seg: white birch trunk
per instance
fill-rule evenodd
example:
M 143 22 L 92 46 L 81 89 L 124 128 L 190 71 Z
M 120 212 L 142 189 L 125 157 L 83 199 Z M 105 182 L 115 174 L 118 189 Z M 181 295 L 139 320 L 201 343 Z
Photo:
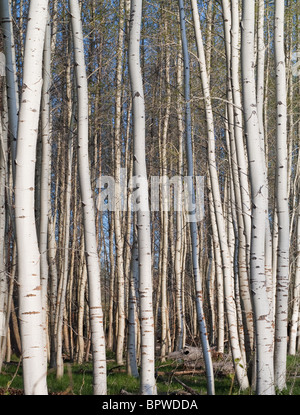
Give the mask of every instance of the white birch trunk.
M 198 245 L 198 237 L 197 224 L 194 220 L 190 222 L 190 227 L 192 246 L 192 255 L 193 271 L 195 283 L 197 317 L 206 370 L 207 384 L 207 392 L 210 396 L 215 394 L 214 377 L 210 345 L 208 341 L 208 336 L 203 308 L 203 298 L 201 278 L 199 268 Z M 187 173 L 192 180 L 194 176 L 194 168 L 192 142 L 192 128 L 191 119 L 190 96 L 190 67 L 188 47 L 185 22 L 186 20 L 183 0 L 179 0 L 179 9 L 182 47 L 184 67 L 184 86 L 185 108 L 185 123 L 186 143 L 187 165 Z M 193 184 L 189 189 L 189 195 L 195 202 L 195 192 Z
M 56 261 L 56 255 L 55 232 L 55 226 L 53 221 L 50 216 L 48 226 L 48 258 L 50 278 L 50 314 L 49 318 L 50 326 L 50 367 L 56 367 L 57 336 L 57 333 L 55 321 L 57 300 L 57 289 L 58 279 Z
M 138 274 L 139 270 L 138 259 L 138 249 L 136 241 L 133 242 L 132 251 L 130 277 L 128 314 L 128 360 L 127 364 L 128 368 L 128 373 L 135 377 L 139 377 L 138 369 L 137 364 L 137 332 L 138 328 L 137 321 L 137 295 L 138 281 L 139 277 Z
M 133 103 L 133 132 L 134 154 L 134 173 L 140 183 L 137 183 L 139 190 L 141 208 L 137 212 L 138 245 L 139 261 L 139 288 L 140 308 L 141 330 L 141 382 L 140 386 L 142 395 L 154 395 L 157 393 L 155 381 L 155 371 L 154 323 L 153 316 L 152 291 L 151 256 L 150 219 L 145 151 L 145 110 L 143 84 L 140 60 L 140 45 L 142 14 L 142 0 L 131 0 L 131 14 L 129 44 L 129 71 Z
M 89 106 L 88 97 L 88 89 L 85 65 L 84 48 L 82 26 L 78 0 L 70 0 L 70 6 L 72 29 L 73 34 L 76 80 L 78 104 L 78 163 L 82 205 L 83 207 L 83 217 L 87 267 L 88 279 L 89 301 L 89 307 L 91 330 L 91 338 L 93 358 L 93 391 L 94 395 L 104 395 L 107 393 L 106 360 L 105 339 L 103 323 L 103 313 L 101 301 L 100 263 L 97 250 L 97 242 L 95 220 L 95 211 L 94 200 L 91 187 L 90 176 L 88 150 L 88 128 L 89 118 L 88 110 Z
M 117 336 L 116 359 L 118 364 L 123 365 L 123 354 L 125 335 L 125 278 L 124 280 L 123 238 L 121 226 L 122 222 L 122 211 L 121 188 L 121 148 L 122 144 L 121 137 L 121 122 L 122 112 L 121 108 L 123 68 L 123 53 L 124 25 L 124 0 L 121 0 L 119 6 L 119 31 L 118 36 L 117 59 L 116 84 L 116 98 L 115 109 L 116 113 L 115 120 L 115 171 L 115 197 L 116 207 L 114 215 L 115 225 L 116 262 L 117 275 L 118 281 L 118 331 Z
M 57 336 L 57 351 L 56 362 L 57 368 L 56 375 L 58 379 L 63 377 L 64 371 L 64 367 L 62 354 L 63 340 L 64 313 L 65 309 L 67 285 L 69 274 L 69 252 L 70 230 L 70 211 L 71 203 L 72 181 L 72 171 L 73 149 L 73 141 L 72 137 L 69 137 L 67 164 L 67 172 L 65 188 L 65 202 L 64 207 L 65 211 L 63 216 L 64 230 L 64 252 L 61 275 L 61 279 L 59 285 L 58 301 L 59 305 L 57 309 L 57 326 L 56 330 Z
M 176 284 L 175 293 L 177 324 L 177 333 L 176 350 L 181 350 L 184 346 L 184 313 L 182 297 L 183 298 L 183 272 L 182 262 L 183 240 L 184 225 L 182 208 L 183 204 L 182 189 L 179 189 L 178 194 L 178 204 L 176 214 L 176 234 L 175 249 L 174 268 Z M 178 125 L 178 138 L 179 136 L 178 145 L 178 174 L 183 176 L 183 149 L 184 129 L 182 112 L 181 93 L 178 93 L 176 105 L 177 109 Z M 180 51 L 178 52 L 177 69 L 177 89 L 181 92 L 183 83 L 183 72 L 182 55 Z
M 258 5 L 257 40 L 257 73 L 256 86 L 257 108 L 261 146 L 262 149 L 266 149 L 265 138 L 264 116 L 263 106 L 264 108 L 265 85 L 265 55 L 264 32 L 265 9 L 264 0 L 259 0 Z M 265 265 L 266 281 L 268 289 L 268 296 L 271 302 L 275 292 L 273 285 L 272 264 L 272 247 L 271 234 L 268 209 L 266 210 L 265 243 Z M 266 151 L 262 153 L 263 157 L 263 161 L 267 170 L 267 158 Z M 268 199 L 269 190 L 267 185 L 266 190 L 266 198 Z
M 222 259 L 220 251 L 220 246 L 215 214 L 214 206 L 211 189 L 211 183 L 209 173 L 208 175 L 207 184 L 209 195 L 209 206 L 211 222 L 212 232 L 212 244 L 213 256 L 215 263 L 216 284 L 217 296 L 217 351 L 220 353 L 224 353 L 225 327 L 225 321 L 224 298 L 224 284 L 222 266 Z
M 236 201 L 236 209 L 238 236 L 237 241 L 238 268 L 239 288 L 245 333 L 245 341 L 247 356 L 247 365 L 251 360 L 253 348 L 253 321 L 249 282 L 249 269 L 248 265 L 251 229 L 250 202 L 247 166 L 244 145 L 244 139 L 242 127 L 242 112 L 239 71 L 240 51 L 239 16 L 238 2 L 234 0 L 231 3 L 231 14 L 228 0 L 223 0 L 223 12 L 228 78 L 229 76 L 228 97 L 228 128 L 230 148 L 230 162 L 234 187 L 234 194 Z
M 237 322 L 237 311 L 233 296 L 234 291 L 233 282 L 233 269 L 230 260 L 230 254 L 226 234 L 226 230 L 224 220 L 224 216 L 220 194 L 217 169 L 215 157 L 215 140 L 213 114 L 211 102 L 210 91 L 206 68 L 206 63 L 197 4 L 195 0 L 191 0 L 192 6 L 194 25 L 200 69 L 200 73 L 204 97 L 207 128 L 208 144 L 208 155 L 209 171 L 217 226 L 222 258 L 224 281 L 224 287 L 226 310 L 229 328 L 229 333 L 231 349 L 236 371 L 238 381 L 240 385 L 241 389 L 246 389 L 249 385 L 246 370 L 246 366 L 240 349 Z
M 16 65 L 15 48 L 11 10 L 11 0 L 2 0 L 0 3 L 0 19 L 4 37 L 4 48 L 6 59 L 6 75 L 7 95 L 9 119 L 9 128 L 12 139 L 12 158 L 15 159 L 16 153 L 16 145 L 18 125 L 19 104 L 18 87 L 17 72 Z M 15 174 L 15 166 L 14 162 L 12 166 L 13 170 Z
M 296 355 L 297 345 L 297 335 L 299 336 L 298 330 L 299 324 L 299 320 L 300 314 L 299 316 L 300 294 L 300 208 L 298 207 L 296 234 L 296 244 L 297 248 L 296 252 L 297 254 L 295 270 L 295 276 L 293 292 L 292 314 L 291 319 L 291 326 L 289 340 L 289 355 Z
M 6 189 L 8 185 L 8 177 L 7 173 L 8 165 L 7 158 L 8 142 L 8 130 L 7 107 L 7 102 L 5 76 L 2 77 L 2 72 L 0 75 L 0 91 L 3 91 L 2 100 L 2 107 L 0 110 L 0 372 L 2 369 L 2 365 L 7 343 L 7 324 L 9 319 L 8 300 L 9 300 L 8 293 L 8 285 L 6 267 L 6 238 L 5 234 L 7 217 L 6 208 Z M 5 61 L 0 63 L 5 65 Z
M 42 85 L 42 63 L 44 40 L 48 11 L 48 0 L 32 0 L 30 3 L 25 50 L 23 76 L 22 93 L 18 129 L 18 143 L 16 161 L 15 207 L 16 219 L 16 229 L 18 257 L 19 295 L 19 308 L 24 378 L 24 391 L 26 395 L 39 394 L 43 395 L 47 394 L 47 385 L 46 381 L 47 363 L 46 344 L 44 343 L 41 292 L 40 267 L 40 256 L 37 237 L 34 208 L 35 170 L 36 149 Z
M 77 360 L 79 364 L 82 364 L 84 359 L 84 341 L 83 328 L 84 318 L 85 298 L 84 298 L 86 287 L 87 279 L 87 275 L 86 262 L 84 256 L 85 249 L 84 244 L 84 238 L 81 243 L 81 248 L 80 257 L 81 261 L 80 263 L 81 269 L 81 273 L 79 285 L 78 302 L 78 309 L 79 307 L 78 316 L 78 346 L 77 344 L 78 351 Z
M 286 385 L 287 334 L 288 312 L 289 264 L 289 217 L 288 194 L 288 172 L 287 149 L 287 107 L 286 84 L 286 72 L 284 42 L 284 27 L 285 5 L 281 0 L 275 0 L 275 54 L 276 88 L 277 118 L 276 151 L 277 156 L 276 167 L 276 194 L 278 221 L 278 238 L 277 261 L 276 302 L 275 335 L 275 344 L 274 365 L 276 386 L 280 391 L 284 389 Z
M 169 216 L 169 212 L 167 208 L 168 198 L 169 194 L 167 195 L 163 184 L 162 185 L 162 202 L 163 212 L 161 212 L 162 228 L 162 245 L 161 254 L 162 258 L 161 275 L 161 326 L 162 324 L 161 333 L 161 353 L 162 361 L 164 361 L 168 348 L 169 343 L 168 340 L 168 316 L 167 293 L 168 258 L 168 236 Z M 164 117 L 162 132 L 161 159 L 163 183 L 167 176 L 167 153 L 168 131 L 170 112 L 171 99 L 170 80 L 170 53 L 166 45 L 165 65 L 166 87 L 166 109 Z M 166 29 L 167 24 L 165 26 Z
M 46 27 L 45 40 L 44 46 L 43 73 L 42 104 L 41 113 L 42 156 L 41 171 L 41 190 L 40 225 L 39 233 L 40 263 L 40 270 L 41 274 L 43 322 L 45 328 L 44 335 L 47 336 L 47 330 L 48 282 L 48 257 L 47 253 L 48 243 L 48 220 L 50 205 L 50 157 L 51 153 L 50 136 L 50 99 L 49 92 L 51 81 L 50 75 L 51 65 L 51 53 L 50 55 L 51 35 L 49 15 Z
M 254 73 L 254 24 L 255 16 L 254 7 L 256 3 L 252 0 L 243 0 L 243 13 L 241 25 L 242 29 L 242 71 L 243 91 L 244 117 L 250 174 L 252 206 L 252 227 L 250 257 L 250 277 L 254 314 L 254 321 L 256 341 L 256 394 L 274 394 L 273 353 L 273 324 L 271 312 L 271 305 L 269 301 L 266 283 L 265 268 L 265 234 L 267 202 L 266 197 L 266 187 L 267 181 L 263 155 L 265 149 L 261 147 L 257 109 L 256 87 Z

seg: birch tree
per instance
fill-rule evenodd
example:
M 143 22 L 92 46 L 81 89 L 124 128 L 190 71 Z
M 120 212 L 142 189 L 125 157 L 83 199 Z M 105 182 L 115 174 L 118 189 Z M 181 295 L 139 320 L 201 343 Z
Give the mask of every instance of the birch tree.
M 9 128 L 12 139 L 12 156 L 15 160 L 16 150 L 16 146 L 18 123 L 19 104 L 18 89 L 19 91 L 18 84 L 16 62 L 16 56 L 14 36 L 12 20 L 11 0 L 3 0 L 0 4 L 0 13 L 1 25 L 4 36 L 4 48 L 6 59 L 6 75 L 7 97 L 9 118 L 8 116 L 9 124 Z M 15 172 L 15 166 L 13 163 L 13 172 Z
M 249 385 L 247 377 L 245 365 L 238 340 L 236 307 L 233 299 L 232 268 L 230 263 L 228 243 L 227 244 L 225 225 L 219 187 L 215 157 L 215 146 L 214 127 L 210 94 L 202 36 L 199 17 L 196 2 L 192 0 L 192 8 L 195 32 L 200 69 L 200 73 L 205 101 L 205 110 L 207 127 L 208 141 L 208 160 L 212 194 L 220 243 L 222 258 L 224 281 L 224 290 L 227 316 L 229 323 L 229 327 L 231 350 L 239 383 L 242 389 L 246 389 Z
M 101 298 L 100 264 L 97 249 L 97 244 L 95 220 L 95 212 L 94 201 L 91 186 L 90 177 L 88 149 L 88 127 L 89 117 L 88 110 L 89 106 L 88 97 L 88 88 L 85 64 L 84 49 L 82 26 L 78 0 L 70 0 L 70 7 L 74 49 L 75 68 L 77 92 L 78 118 L 78 156 L 79 178 L 83 211 L 84 236 L 85 240 L 86 259 L 88 278 L 89 306 L 93 360 L 93 387 L 94 395 L 105 395 L 107 391 L 105 340 L 103 322 L 103 314 Z
M 184 239 L 182 234 L 184 227 L 184 221 L 182 209 L 183 203 L 182 199 L 183 197 L 181 186 L 181 181 L 179 181 L 178 202 L 176 214 L 176 234 L 175 251 L 174 268 L 176 283 L 176 299 L 177 331 L 177 350 L 181 350 L 184 346 L 184 327 L 183 290 L 184 287 L 183 282 L 183 266 L 182 262 L 183 240 Z M 181 98 L 183 83 L 183 70 L 182 55 L 179 50 L 177 61 L 177 87 L 179 90 L 176 102 L 177 115 L 178 119 L 178 173 L 183 176 L 183 154 L 184 132 L 184 127 L 182 105 L 182 98 Z M 181 41 L 179 46 L 181 47 Z
M 275 377 L 276 385 L 280 391 L 284 389 L 286 384 L 287 333 L 288 311 L 289 265 L 289 217 L 288 194 L 288 170 L 287 147 L 287 108 L 286 75 L 284 33 L 284 26 L 285 6 L 283 1 L 275 0 L 275 53 L 276 87 L 277 122 L 276 141 L 276 203 L 278 219 L 278 238 L 277 261 L 276 302 L 275 335 L 275 353 L 274 357 Z
M 43 61 L 43 78 L 42 97 L 41 120 L 42 152 L 41 175 L 41 205 L 39 237 L 40 261 L 41 282 L 43 319 L 45 342 L 47 341 L 47 332 L 48 290 L 48 257 L 47 253 L 48 243 L 48 224 L 50 204 L 50 156 L 51 152 L 50 137 L 50 103 L 51 67 L 51 53 L 50 49 L 51 43 L 51 35 L 49 13 L 46 27 L 44 48 Z
M 141 367 L 140 384 L 141 394 L 146 395 L 155 395 L 157 391 L 156 389 L 154 368 L 155 360 L 154 335 L 154 327 L 152 297 L 151 250 L 150 225 L 150 218 L 148 194 L 147 175 L 145 153 L 145 110 L 143 84 L 140 60 L 140 45 L 142 14 L 142 0 L 131 0 L 131 7 L 130 25 L 129 42 L 129 72 L 131 85 L 132 99 L 133 138 L 134 152 L 134 174 L 137 178 L 137 186 L 139 190 L 139 208 L 136 213 L 139 267 L 139 287 L 140 309 L 141 331 Z
M 203 303 L 201 282 L 199 268 L 198 245 L 198 239 L 197 224 L 195 220 L 190 221 L 190 229 L 192 245 L 192 255 L 193 271 L 195 283 L 196 297 L 196 304 L 198 323 L 206 370 L 208 393 L 210 395 L 214 395 L 215 391 L 214 386 L 214 377 L 212 365 L 211 351 L 208 339 L 205 318 L 203 310 Z M 185 124 L 186 146 L 188 176 L 193 180 L 194 172 L 192 142 L 191 110 L 190 103 L 190 68 L 188 46 L 187 41 L 185 19 L 186 21 L 184 5 L 182 0 L 179 0 L 180 25 L 181 31 L 182 50 L 184 69 L 184 87 L 185 109 Z M 192 181 L 190 181 L 189 194 L 193 201 L 195 201 L 195 195 Z
M 42 67 L 44 40 L 48 11 L 48 0 L 31 0 L 30 5 L 26 35 L 21 102 L 18 126 L 18 142 L 16 160 L 15 208 L 16 220 L 16 231 L 18 256 L 19 308 L 24 378 L 24 391 L 26 395 L 47 394 L 46 376 L 47 372 L 46 349 L 42 312 L 40 268 L 40 257 L 35 220 L 34 202 L 35 188 L 35 170 L 36 150 L 42 86 Z
M 7 342 L 7 325 L 10 319 L 8 305 L 9 300 L 8 285 L 6 266 L 7 262 L 6 253 L 7 238 L 5 234 L 6 223 L 7 221 L 6 200 L 6 189 L 8 182 L 8 177 L 7 173 L 8 167 L 8 163 L 7 159 L 8 153 L 8 133 L 7 100 L 5 76 L 5 55 L 0 51 L 0 89 L 1 93 L 0 126 L 0 184 L 1 188 L 0 195 L 0 370 L 1 370 L 5 354 Z
M 115 199 L 116 203 L 114 215 L 115 226 L 116 259 L 118 282 L 117 281 L 118 293 L 118 327 L 116 353 L 117 361 L 118 364 L 122 364 L 123 360 L 123 353 L 125 334 L 125 286 L 124 271 L 123 248 L 123 244 L 124 246 L 121 224 L 122 226 L 122 211 L 121 188 L 121 133 L 121 121 L 122 113 L 121 109 L 122 89 L 123 56 L 124 28 L 124 0 L 121 0 L 119 6 L 119 25 L 118 36 L 117 59 L 116 84 L 116 101 L 115 108 L 116 113 L 115 124 L 115 149 L 114 154 L 115 158 L 114 162 L 115 166 Z
M 255 2 L 251 0 L 243 0 L 242 19 L 241 25 L 242 29 L 241 59 L 244 117 L 246 140 L 250 175 L 252 210 L 250 261 L 250 279 L 253 304 L 256 346 L 256 393 L 260 395 L 267 394 L 275 394 L 274 383 L 273 358 L 273 324 L 270 301 L 268 295 L 268 288 L 265 272 L 265 228 L 266 224 L 265 217 L 267 209 L 266 188 L 267 184 L 266 169 L 264 162 L 264 149 L 261 144 L 259 132 L 259 123 L 257 109 L 256 87 L 254 71 L 254 44 L 255 22 Z

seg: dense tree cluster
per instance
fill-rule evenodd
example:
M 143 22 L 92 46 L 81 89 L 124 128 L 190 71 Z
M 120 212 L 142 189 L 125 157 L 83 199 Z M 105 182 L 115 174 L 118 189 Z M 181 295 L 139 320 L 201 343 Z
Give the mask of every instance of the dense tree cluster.
M 94 394 L 106 394 L 106 350 L 113 350 L 119 365 L 127 362 L 128 373 L 141 379 L 141 394 L 156 394 L 154 360 L 163 359 L 187 345 L 201 347 L 205 360 L 208 394 L 215 394 L 211 350 L 231 355 L 238 384 L 242 390 L 252 386 L 257 394 L 273 394 L 286 388 L 286 355 L 299 352 L 300 216 L 299 200 L 300 178 L 299 138 L 300 128 L 300 3 L 296 0 L 182 0 L 176 1 L 106 0 L 0 0 L 0 369 L 13 353 L 23 358 L 25 394 L 47 394 L 46 367 L 56 368 L 58 378 L 63 376 L 65 359 L 80 363 L 93 359 Z M 194 219 L 201 199 L 205 214 Z M 154 178 L 161 182 L 157 192 L 151 191 L 155 183 Z M 114 183 L 113 202 L 109 191 Z M 131 209 L 134 201 L 140 209 Z M 189 196 L 195 205 L 188 206 Z

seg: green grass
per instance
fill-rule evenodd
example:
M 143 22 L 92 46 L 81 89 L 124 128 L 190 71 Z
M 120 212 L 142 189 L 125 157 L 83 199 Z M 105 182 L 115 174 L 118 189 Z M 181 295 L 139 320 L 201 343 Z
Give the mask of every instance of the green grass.
M 65 362 L 64 375 L 60 380 L 56 379 L 56 373 L 55 369 L 49 369 L 48 374 L 48 385 L 49 393 L 69 394 L 80 395 L 92 395 L 92 363 L 85 363 L 81 365 Z M 184 386 L 177 381 L 178 378 L 185 385 L 201 395 L 206 395 L 206 380 L 204 374 L 177 374 L 184 368 L 178 364 L 171 361 L 162 362 L 158 361 L 156 365 L 157 377 L 157 390 L 159 395 L 168 395 L 178 393 L 185 390 Z M 118 367 L 112 356 L 108 356 L 107 372 L 108 392 L 109 395 L 119 395 L 121 390 L 125 389 L 128 393 L 139 394 L 139 380 L 126 374 L 126 366 Z M 23 389 L 22 366 L 15 357 L 12 362 L 4 364 L 0 378 L 0 387 L 3 393 L 9 394 L 10 388 L 17 389 Z M 288 356 L 287 363 L 287 388 L 279 394 L 283 395 L 300 395 L 300 356 Z M 227 376 L 215 377 L 215 389 L 216 395 L 237 395 L 242 394 L 232 374 Z M 244 391 L 243 394 L 251 394 L 251 391 Z
M 298 355 L 296 356 L 288 356 L 287 359 L 287 388 L 279 394 L 286 395 L 300 395 L 300 356 Z

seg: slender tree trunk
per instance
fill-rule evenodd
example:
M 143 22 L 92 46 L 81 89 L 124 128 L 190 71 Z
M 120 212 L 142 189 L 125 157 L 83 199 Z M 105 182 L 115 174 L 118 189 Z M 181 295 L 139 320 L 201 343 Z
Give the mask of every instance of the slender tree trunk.
M 109 251 L 110 267 L 109 290 L 109 294 L 108 317 L 108 325 L 107 346 L 108 350 L 112 350 L 114 341 L 114 305 L 115 297 L 114 293 L 115 275 L 115 270 L 114 247 L 114 228 L 115 224 L 114 217 L 115 212 L 111 212 L 110 226 L 109 233 Z
M 249 276 L 249 260 L 251 233 L 251 208 L 248 179 L 248 171 L 245 151 L 243 130 L 242 107 L 240 80 L 239 76 L 240 58 L 239 4 L 237 0 L 233 0 L 231 4 L 231 64 L 230 71 L 232 91 L 233 108 L 231 109 L 234 117 L 233 121 L 234 127 L 233 129 L 234 141 L 233 151 L 236 152 L 236 157 L 234 162 L 237 168 L 236 177 L 239 182 L 239 191 L 236 182 L 235 191 L 240 201 L 237 214 L 238 214 L 239 250 L 239 270 L 240 290 L 243 312 L 245 330 L 246 338 L 247 364 L 250 364 L 250 359 L 252 356 L 254 339 L 253 314 L 250 295 Z M 243 224 L 241 221 L 241 213 L 243 217 Z
M 140 45 L 142 14 L 142 0 L 131 0 L 131 14 L 129 44 L 129 70 L 131 85 L 133 104 L 133 132 L 134 154 L 134 173 L 137 178 L 140 199 L 139 202 L 140 207 L 137 213 L 138 243 L 139 269 L 139 288 L 140 308 L 141 330 L 141 393 L 144 395 L 153 395 L 157 394 L 154 369 L 155 359 L 154 334 L 154 327 L 152 297 L 151 249 L 150 224 L 150 219 L 147 178 L 145 151 L 145 110 L 143 84 L 140 60 Z
M 58 299 L 57 316 L 57 329 L 56 327 L 57 340 L 56 375 L 58 379 L 62 378 L 64 371 L 64 367 L 62 354 L 63 342 L 63 336 L 64 316 L 67 291 L 67 286 L 69 274 L 69 257 L 70 235 L 70 210 L 71 204 L 72 182 L 72 172 L 73 150 L 73 141 L 72 137 L 69 137 L 67 164 L 67 171 L 65 188 L 64 221 L 64 252 L 61 276 L 59 287 Z M 69 124 L 71 127 L 71 122 Z
M 246 389 L 249 385 L 247 377 L 245 365 L 238 340 L 237 313 L 235 302 L 233 300 L 233 269 L 230 260 L 230 254 L 227 240 L 226 239 L 226 231 L 221 200 L 215 156 L 215 146 L 214 125 L 212 108 L 210 94 L 210 90 L 208 82 L 205 57 L 199 16 L 195 0 L 191 0 L 192 4 L 193 16 L 200 70 L 202 85 L 205 101 L 205 108 L 208 139 L 208 153 L 209 171 L 214 205 L 222 258 L 224 281 L 224 287 L 226 310 L 229 327 L 231 350 L 238 380 L 241 388 Z
M 18 127 L 19 102 L 17 72 L 16 64 L 14 36 L 11 7 L 11 0 L 4 0 L 0 2 L 0 19 L 4 37 L 4 50 L 6 58 L 6 76 L 7 96 L 9 120 L 9 129 L 11 137 L 12 158 L 15 160 L 16 152 L 17 135 Z M 13 177 L 15 177 L 15 163 L 12 164 L 13 173 Z
M 137 331 L 138 327 L 137 322 L 137 301 L 138 273 L 138 249 L 136 241 L 134 241 L 132 249 L 131 266 L 130 285 L 129 289 L 128 322 L 128 360 L 127 365 L 128 369 L 128 373 L 135 377 L 139 377 L 138 369 L 137 364 Z
M 176 283 L 175 296 L 177 329 L 176 344 L 176 349 L 181 350 L 184 346 L 184 312 L 182 299 L 184 294 L 183 283 L 183 275 L 184 271 L 182 265 L 183 237 L 184 226 L 182 209 L 183 205 L 182 194 L 182 189 L 179 189 L 176 214 L 176 231 L 175 252 L 174 267 Z M 177 106 L 178 128 L 178 174 L 183 176 L 183 151 L 184 129 L 182 109 L 182 105 L 181 92 L 183 84 L 183 70 L 182 55 L 180 51 L 178 52 L 177 75 L 177 86 L 178 90 L 177 95 Z
M 81 243 L 80 260 L 81 272 L 79 285 L 78 304 L 79 309 L 78 316 L 78 353 L 77 360 L 79 364 L 83 364 L 85 346 L 84 341 L 84 334 L 83 330 L 84 320 L 85 299 L 84 298 L 86 287 L 87 279 L 87 275 L 86 262 L 84 256 L 85 249 L 84 244 L 84 237 Z
M 171 99 L 170 82 L 170 53 L 166 45 L 165 60 L 166 92 L 166 108 L 163 120 L 161 152 L 161 161 L 162 167 L 161 172 L 163 181 L 162 186 L 162 199 L 161 203 L 162 207 L 161 217 L 162 223 L 161 232 L 162 232 L 161 265 L 161 322 L 162 326 L 161 331 L 161 353 L 162 361 L 164 361 L 168 348 L 168 319 L 167 290 L 168 260 L 168 253 L 169 249 L 168 240 L 169 215 L 168 204 L 169 193 L 168 195 L 166 191 L 167 186 L 164 187 L 165 180 L 167 180 L 167 147 L 168 131 L 170 112 Z M 167 30 L 167 23 L 165 23 L 165 30 Z
M 79 5 L 78 0 L 70 0 L 70 9 L 72 17 L 72 27 L 74 47 L 74 54 L 76 65 L 75 69 L 76 75 L 78 106 L 78 155 L 79 177 L 82 203 L 83 207 L 83 217 L 87 267 L 89 295 L 89 307 L 91 330 L 91 336 L 93 359 L 93 389 L 95 395 L 105 395 L 107 391 L 105 337 L 103 323 L 103 312 L 101 302 L 101 294 L 100 263 L 97 250 L 97 242 L 95 220 L 95 210 L 90 178 L 88 150 L 88 89 L 85 65 L 83 37 Z
M 286 385 L 287 334 L 288 312 L 289 266 L 289 225 L 288 186 L 287 138 L 287 107 L 286 84 L 286 72 L 284 42 L 284 14 L 285 6 L 283 1 L 275 0 L 275 53 L 276 87 L 277 118 L 276 151 L 277 156 L 276 167 L 276 194 L 278 221 L 278 239 L 277 262 L 276 301 L 275 336 L 275 350 L 274 361 L 275 379 L 276 385 L 281 392 Z
M 256 87 L 254 73 L 254 26 L 255 17 L 254 8 L 255 4 L 253 0 L 243 0 L 243 13 L 241 25 L 242 29 L 242 74 L 244 117 L 250 174 L 252 206 L 252 227 L 250 257 L 250 277 L 254 314 L 254 321 L 256 341 L 256 394 L 274 394 L 273 355 L 273 324 L 266 282 L 265 269 L 265 233 L 267 204 L 266 195 L 267 180 L 263 154 L 265 149 L 261 147 L 259 131 L 259 123 L 257 111 Z
M 295 276 L 293 294 L 292 296 L 293 300 L 292 307 L 291 326 L 289 340 L 289 355 L 296 355 L 297 345 L 297 335 L 299 336 L 298 330 L 299 324 L 299 320 L 300 314 L 299 316 L 300 293 L 300 208 L 298 207 L 297 221 L 296 232 L 296 240 L 297 254 L 295 270 Z
M 203 296 L 201 284 L 201 280 L 199 267 L 198 246 L 198 238 L 197 225 L 196 221 L 192 219 L 190 223 L 190 228 L 192 244 L 192 255 L 193 271 L 195 283 L 197 316 L 198 320 L 198 326 L 200 333 L 201 341 L 205 363 L 208 391 L 208 395 L 214 395 L 215 391 L 214 382 L 214 378 L 210 346 L 208 340 L 208 336 L 203 308 Z M 188 175 L 193 181 L 194 173 L 192 141 L 191 109 L 190 107 L 190 66 L 185 21 L 186 19 L 183 1 L 179 0 L 180 21 L 184 68 L 184 86 L 185 108 L 185 121 L 186 143 L 187 165 Z M 193 203 L 195 200 L 194 186 L 192 182 L 189 191 L 189 196 L 192 197 Z
M 56 319 L 57 293 L 58 276 L 57 274 L 56 257 L 55 231 L 53 219 L 50 216 L 48 227 L 48 256 L 50 279 L 50 314 L 49 318 L 50 322 L 50 367 L 55 369 L 56 365 L 57 340 Z
M 9 300 L 6 259 L 6 250 L 7 238 L 5 234 L 7 218 L 6 205 L 6 188 L 8 185 L 8 177 L 7 173 L 8 167 L 7 155 L 8 145 L 8 131 L 7 108 L 6 83 L 1 71 L 0 78 L 0 92 L 2 95 L 2 100 L 0 110 L 0 373 L 2 368 L 3 358 L 5 354 L 7 342 L 7 329 L 6 322 L 9 317 L 8 302 Z M 5 67 L 5 61 L 0 63 Z M 1 57 L 4 56 L 1 51 Z
M 40 110 L 42 83 L 42 61 L 44 41 L 48 9 L 48 0 L 31 0 L 30 5 L 25 48 L 22 95 L 19 117 L 18 132 L 18 143 L 16 161 L 15 207 L 18 257 L 19 295 L 19 310 L 22 345 L 24 389 L 26 395 L 39 394 L 43 395 L 47 394 L 46 374 L 47 370 L 47 357 L 43 323 L 40 271 L 40 256 L 37 237 L 34 208 L 35 170 L 35 163 L 38 125 Z
M 115 195 L 116 207 L 114 215 L 115 225 L 116 262 L 118 295 L 118 326 L 116 352 L 116 359 L 118 364 L 123 364 L 123 354 L 125 335 L 125 288 L 124 267 L 123 248 L 122 221 L 122 203 L 125 203 L 121 199 L 121 148 L 122 144 L 121 137 L 121 122 L 122 110 L 121 106 L 122 90 L 122 77 L 123 68 L 122 64 L 123 60 L 122 51 L 123 53 L 124 29 L 124 0 L 120 0 L 119 9 L 119 28 L 118 37 L 117 60 L 116 83 L 116 102 L 115 106 L 116 110 L 115 125 L 115 150 L 114 159 L 115 167 Z
M 51 83 L 50 75 L 51 69 L 51 54 L 50 48 L 51 42 L 50 21 L 48 15 L 48 21 L 46 27 L 44 50 L 43 69 L 43 80 L 42 97 L 41 120 L 42 150 L 41 177 L 41 199 L 39 236 L 40 260 L 42 306 L 43 313 L 44 335 L 47 336 L 47 323 L 48 301 L 48 257 L 47 253 L 48 235 L 48 221 L 50 205 L 50 157 L 51 153 L 50 136 L 50 93 L 49 91 Z
M 212 245 L 213 255 L 215 263 L 216 283 L 217 310 L 218 321 L 217 324 L 217 351 L 220 353 L 224 353 L 225 329 L 225 318 L 224 295 L 224 284 L 222 266 L 222 258 L 221 256 L 219 239 L 216 221 L 215 212 L 211 188 L 211 183 L 209 173 L 207 176 L 207 182 L 209 202 L 210 219 L 211 223 L 212 233 Z

